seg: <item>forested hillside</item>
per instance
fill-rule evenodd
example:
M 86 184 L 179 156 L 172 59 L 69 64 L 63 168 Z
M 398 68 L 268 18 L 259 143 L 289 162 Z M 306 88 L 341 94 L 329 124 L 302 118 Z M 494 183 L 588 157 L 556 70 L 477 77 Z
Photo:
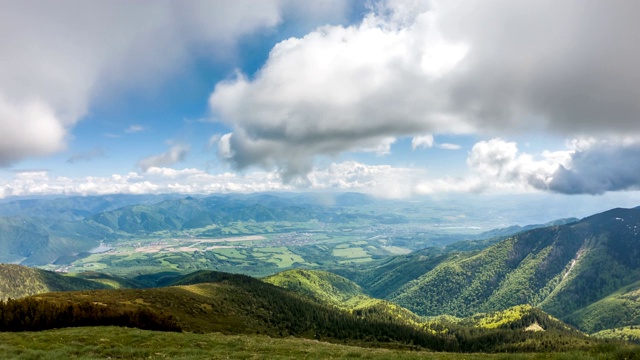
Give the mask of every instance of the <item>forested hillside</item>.
M 71 276 L 66 276 L 51 272 L 18 265 L 0 264 L 0 300 L 5 300 L 9 298 L 14 299 L 36 294 L 59 291 L 69 291 L 95 289 L 105 289 L 112 288 L 108 285 Z
M 480 251 L 465 252 L 428 250 L 386 261 L 374 268 L 367 268 L 360 271 L 341 271 L 344 275 L 354 280 L 371 294 L 377 294 L 404 306 L 420 315 L 442 315 L 469 316 L 479 312 L 495 311 L 521 304 L 532 304 L 587 331 L 596 331 L 612 327 L 636 324 L 635 309 L 635 287 L 630 286 L 640 279 L 640 209 L 615 209 L 569 224 L 536 229 L 520 233 Z

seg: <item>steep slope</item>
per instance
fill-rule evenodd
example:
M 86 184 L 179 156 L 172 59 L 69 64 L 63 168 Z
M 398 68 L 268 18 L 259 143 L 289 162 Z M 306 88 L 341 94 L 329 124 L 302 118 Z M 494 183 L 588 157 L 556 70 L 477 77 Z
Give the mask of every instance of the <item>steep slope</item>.
M 575 223 L 532 230 L 514 236 L 479 252 L 471 253 L 457 253 L 402 287 L 387 298 L 421 315 L 451 314 L 458 316 L 468 316 L 475 313 L 499 310 L 521 304 L 533 304 L 562 319 L 570 319 L 575 324 L 582 323 L 578 320 L 579 314 L 569 317 L 573 313 L 640 279 L 640 209 L 616 209 L 589 217 Z
M 66 276 L 51 272 L 18 265 L 0 264 L 0 300 L 21 298 L 26 296 L 56 291 L 73 291 L 91 289 L 105 289 L 110 288 L 110 286 L 96 282 L 70 276 Z
M 296 269 L 278 273 L 269 277 L 263 278 L 263 281 L 288 290 L 305 295 L 322 303 L 334 305 L 335 304 L 341 304 L 354 297 L 360 295 L 364 295 L 364 292 L 360 286 L 342 277 L 329 272 L 312 270 Z
M 556 220 L 548 223 L 523 226 L 514 226 L 507 228 L 491 230 L 474 236 L 467 236 L 473 240 L 465 240 L 456 242 L 443 247 L 431 247 L 413 252 L 406 255 L 395 256 L 378 262 L 363 264 L 355 268 L 339 268 L 330 270 L 355 282 L 367 290 L 370 295 L 380 298 L 386 298 L 395 293 L 409 282 L 415 280 L 433 269 L 441 263 L 469 255 L 468 252 L 483 250 L 506 239 L 512 235 L 530 230 L 574 223 L 577 219 L 569 218 Z
M 372 264 L 366 264 L 357 268 L 345 268 L 331 269 L 331 271 L 351 280 L 366 289 L 367 293 L 374 297 L 381 298 L 385 298 L 396 291 L 404 285 L 418 278 L 431 270 L 441 263 L 456 255 L 451 255 L 448 249 L 436 248 L 428 248 L 405 255 L 397 256 Z

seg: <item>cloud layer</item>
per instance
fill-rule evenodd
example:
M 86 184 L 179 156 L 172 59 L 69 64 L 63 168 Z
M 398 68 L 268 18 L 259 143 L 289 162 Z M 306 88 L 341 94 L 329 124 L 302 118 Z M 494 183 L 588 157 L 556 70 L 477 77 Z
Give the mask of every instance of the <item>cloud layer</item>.
M 430 2 L 396 0 L 378 3 L 359 25 L 351 26 L 324 26 L 301 38 L 291 38 L 276 45 L 262 69 L 253 77 L 240 73 L 235 78 L 218 84 L 209 101 L 217 119 L 234 127 L 223 145 L 229 160 L 240 169 L 255 165 L 279 170 L 288 178 L 306 174 L 313 166 L 313 157 L 374 148 L 391 138 L 426 134 L 450 134 L 471 133 L 486 136 L 506 136 L 521 132 L 551 132 L 560 136 L 617 135 L 622 134 L 638 136 L 640 127 L 640 42 L 634 41 L 640 4 L 631 1 L 619 3 L 547 0 L 530 2 L 494 1 L 438 1 Z M 414 147 L 429 145 L 423 138 L 414 137 Z
M 415 185 L 425 174 L 424 170 L 409 168 L 398 168 L 386 165 L 367 165 L 356 162 L 331 163 L 327 168 L 314 168 L 309 175 L 309 181 L 302 184 L 284 184 L 277 172 L 255 171 L 244 174 L 230 173 L 210 174 L 199 169 L 189 168 L 179 170 L 160 166 L 151 166 L 144 172 L 134 172 L 126 174 L 115 174 L 109 177 L 93 177 L 75 178 L 51 176 L 47 171 L 26 171 L 15 174 L 12 179 L 0 180 L 0 198 L 13 196 L 54 195 L 79 195 L 163 193 L 206 194 L 232 192 L 291 191 L 301 186 L 308 190 L 359 191 L 387 198 L 401 198 L 411 196 Z

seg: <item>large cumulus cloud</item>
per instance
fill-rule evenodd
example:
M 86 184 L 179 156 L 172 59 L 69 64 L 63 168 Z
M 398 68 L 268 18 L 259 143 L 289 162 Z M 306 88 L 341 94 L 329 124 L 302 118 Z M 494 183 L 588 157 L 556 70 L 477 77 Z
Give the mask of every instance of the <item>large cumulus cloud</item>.
M 344 11 L 344 0 L 321 0 L 313 6 L 303 7 L 290 0 L 254 0 L 221 1 L 190 0 L 177 2 L 163 0 L 150 2 L 65 0 L 57 1 L 0 1 L 0 167 L 28 157 L 45 155 L 64 149 L 69 129 L 86 115 L 93 103 L 127 88 L 140 87 L 145 90 L 162 83 L 171 74 L 187 63 L 192 56 L 228 56 L 233 52 L 231 46 L 241 37 L 259 30 L 272 28 L 282 21 L 283 16 L 301 17 L 311 22 L 322 23 Z
M 315 156 L 374 148 L 390 138 L 425 134 L 466 133 L 505 137 L 527 131 L 546 132 L 568 137 L 606 134 L 613 137 L 623 134 L 637 137 L 640 129 L 640 43 L 635 38 L 639 8 L 638 2 L 556 1 L 435 1 L 431 2 L 394 0 L 379 3 L 361 23 L 354 26 L 324 26 L 301 38 L 292 38 L 275 45 L 267 62 L 255 76 L 238 73 L 236 77 L 217 85 L 209 101 L 216 118 L 231 125 L 234 130 L 221 145 L 230 161 L 240 168 L 256 165 L 279 169 L 288 177 L 305 174 L 311 169 Z M 544 181 L 532 173 L 532 183 Z

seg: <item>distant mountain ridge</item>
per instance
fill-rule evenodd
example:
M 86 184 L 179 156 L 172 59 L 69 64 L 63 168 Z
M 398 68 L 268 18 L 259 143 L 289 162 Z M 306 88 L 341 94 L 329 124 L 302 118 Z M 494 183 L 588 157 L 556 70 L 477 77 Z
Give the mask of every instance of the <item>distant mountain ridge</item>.
M 313 194 L 279 194 L 220 195 L 201 197 L 169 195 L 161 196 L 133 196 L 123 195 L 22 200 L 0 203 L 0 263 L 23 263 L 27 265 L 41 265 L 85 254 L 103 242 L 113 241 L 123 237 L 132 237 L 160 232 L 177 232 L 202 228 L 207 228 L 199 235 L 215 237 L 226 235 L 220 226 L 235 222 L 268 222 L 285 221 L 294 223 L 315 220 L 328 223 L 340 224 L 360 219 L 368 219 L 387 224 L 407 222 L 403 216 L 392 214 L 357 214 L 335 210 L 349 206 L 357 206 L 371 202 L 372 198 L 366 195 L 354 193 L 340 193 L 321 197 Z

